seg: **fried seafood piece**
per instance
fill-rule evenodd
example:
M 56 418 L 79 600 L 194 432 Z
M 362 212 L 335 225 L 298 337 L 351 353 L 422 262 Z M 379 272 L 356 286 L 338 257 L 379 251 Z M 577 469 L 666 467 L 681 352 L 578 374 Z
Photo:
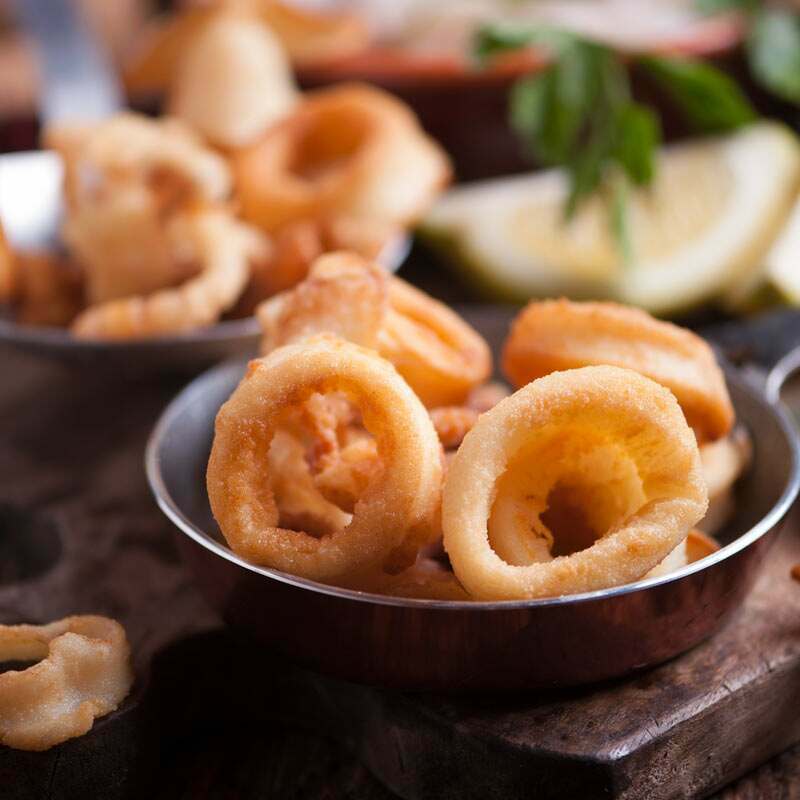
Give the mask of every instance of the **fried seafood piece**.
M 371 351 L 332 336 L 322 335 L 280 348 L 250 364 L 247 374 L 218 414 L 207 476 L 208 495 L 214 515 L 230 547 L 247 560 L 303 577 L 340 585 L 354 585 L 361 577 L 394 562 L 397 552 L 407 549 L 415 553 L 421 543 L 433 537 L 440 503 L 442 472 L 441 449 L 427 411 L 390 363 Z M 309 531 L 280 528 L 280 514 L 266 456 L 277 431 L 286 428 L 287 418 L 315 394 L 341 393 L 360 411 L 364 428 L 374 437 L 379 466 L 372 471 L 353 507 L 350 523 L 320 538 Z
M 205 28 L 221 15 L 236 14 L 247 14 L 276 36 L 293 64 L 321 63 L 354 54 L 365 48 L 371 38 L 365 21 L 357 15 L 348 13 L 320 13 L 273 0 L 213 0 L 208 3 L 190 8 L 156 21 L 141 39 L 129 58 L 124 73 L 125 84 L 131 94 L 149 94 L 167 91 L 172 84 L 184 53 L 191 48 L 195 39 L 203 34 Z
M 18 286 L 17 265 L 15 260 L 15 256 L 7 240 L 1 224 L 0 225 L 0 303 L 8 303 L 12 301 L 16 295 Z
M 421 129 L 415 115 L 404 103 L 383 90 L 360 84 L 341 84 L 309 93 L 292 114 L 268 130 L 257 143 L 236 153 L 232 161 L 243 217 L 270 233 L 291 221 L 328 218 L 337 215 L 401 226 L 408 225 L 419 219 L 452 176 L 446 153 Z
M 255 15 L 244 13 L 214 14 L 187 44 L 176 66 L 167 104 L 170 113 L 185 122 L 215 145 L 227 148 L 236 148 L 252 143 L 272 124 L 290 112 L 297 103 L 298 94 L 287 58 L 278 39 Z
M 88 303 L 93 304 L 150 292 L 176 285 L 187 278 L 187 264 L 175 257 L 174 248 L 170 246 L 168 223 L 174 216 L 201 205 L 217 205 L 226 199 L 231 189 L 231 179 L 226 160 L 204 146 L 189 129 L 176 120 L 155 120 L 131 113 L 123 113 L 93 125 L 55 126 L 45 131 L 44 144 L 60 152 L 65 165 L 65 192 L 68 208 L 62 235 L 72 257 L 81 265 L 86 277 Z
M 714 534 L 726 524 L 735 509 L 735 499 L 733 495 L 734 484 L 747 468 L 752 459 L 752 442 L 746 430 L 736 426 L 729 436 L 701 446 L 700 451 L 701 463 L 709 494 L 709 508 L 703 520 L 699 523 L 699 527 L 707 534 Z
M 445 450 L 454 450 L 458 448 L 466 435 L 474 426 L 480 416 L 479 412 L 467 406 L 444 406 L 431 409 L 430 414 L 438 436 Z
M 509 390 L 502 384 L 492 381 L 477 387 L 471 391 L 463 405 L 453 406 L 442 406 L 431 409 L 430 414 L 439 438 L 446 452 L 457 450 L 466 435 L 473 427 L 481 413 L 489 410 L 509 394 Z
M 15 255 L 16 290 L 13 304 L 16 320 L 24 324 L 61 327 L 69 325 L 83 307 L 83 276 L 74 264 L 62 257 L 49 253 L 40 252 L 36 253 L 19 253 Z
M 696 439 L 671 391 L 634 371 L 599 365 L 554 373 L 530 383 L 480 417 L 450 462 L 443 493 L 442 520 L 445 547 L 457 578 L 473 597 L 488 600 L 536 598 L 597 590 L 638 580 L 676 548 L 705 513 L 708 501 Z
M 702 338 L 683 328 L 655 319 L 644 311 L 611 303 L 575 302 L 563 300 L 531 302 L 515 320 L 503 350 L 502 367 L 512 384 L 519 387 L 551 372 L 585 366 L 605 364 L 633 369 L 667 387 L 675 394 L 691 427 L 695 430 L 699 442 L 713 441 L 727 435 L 733 426 L 734 412 L 723 374 L 710 347 Z
M 250 280 L 243 296 L 232 313 L 236 317 L 252 315 L 259 304 L 278 293 L 292 288 L 306 278 L 313 262 L 323 254 L 338 250 L 348 250 L 371 260 L 376 260 L 384 253 L 385 249 L 398 235 L 398 227 L 378 222 L 368 222 L 345 217 L 336 217 L 329 219 L 296 221 L 283 226 L 269 237 L 270 246 L 265 248 L 264 256 L 252 264 Z
M 353 516 L 327 499 L 320 490 L 310 470 L 306 458 L 306 448 L 302 440 L 288 431 L 279 429 L 275 433 L 268 452 L 268 467 L 274 499 L 279 515 L 278 524 L 281 528 L 306 531 L 310 536 L 321 537 L 345 528 Z
M 185 251 L 180 260 L 185 263 L 196 265 L 196 274 L 175 288 L 165 288 L 148 295 L 128 297 L 97 304 L 86 309 L 73 322 L 71 329 L 76 337 L 88 339 L 123 339 L 174 334 L 213 324 L 225 310 L 232 307 L 243 290 L 249 275 L 249 261 L 259 244 L 257 234 L 241 224 L 223 210 L 204 210 L 177 216 L 166 227 L 171 252 Z
M 381 572 L 368 576 L 358 588 L 366 591 L 389 596 L 405 598 L 456 601 L 467 601 L 471 599 L 452 572 L 437 560 L 420 556 L 414 564 L 398 573 L 392 574 Z
M 329 253 L 315 261 L 307 279 L 292 290 L 275 296 L 260 306 L 257 315 L 263 331 L 262 353 L 317 332 L 329 332 L 373 349 L 392 362 L 426 406 L 431 407 L 463 403 L 471 391 L 491 374 L 491 353 L 484 339 L 451 309 L 397 278 L 388 276 L 381 267 L 352 253 Z
M 83 304 L 83 278 L 76 266 L 62 257 L 45 252 L 27 253 L 15 253 L 8 243 L 0 226 L 0 304 L 6 304 L 13 309 L 15 319 L 24 324 L 50 326 L 66 326 L 76 316 Z
M 130 652 L 124 629 L 114 620 L 99 616 L 74 616 L 44 625 L 0 625 L 0 661 L 39 661 L 27 669 L 6 671 L 0 675 L 0 744 L 23 750 L 42 751 L 90 731 L 96 718 L 114 711 L 129 693 L 134 679 L 130 661 Z
M 710 536 L 697 529 L 692 529 L 688 534 L 685 540 L 679 545 L 659 564 L 648 572 L 644 577 L 648 578 L 666 575 L 676 571 L 687 565 L 698 561 L 719 550 L 719 544 Z

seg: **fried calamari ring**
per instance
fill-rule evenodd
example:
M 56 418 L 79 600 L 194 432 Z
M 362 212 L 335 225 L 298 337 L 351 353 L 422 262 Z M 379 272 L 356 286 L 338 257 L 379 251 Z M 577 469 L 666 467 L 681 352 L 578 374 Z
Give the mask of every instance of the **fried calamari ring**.
M 177 65 L 171 88 L 168 106 L 170 113 L 184 121 L 215 145 L 229 148 L 240 147 L 253 142 L 272 124 L 290 112 L 296 103 L 298 94 L 285 53 L 275 35 L 255 17 L 245 14 L 216 14 L 188 44 Z
M 92 304 L 153 292 L 183 282 L 189 276 L 185 264 L 175 256 L 166 225 L 174 216 L 198 205 L 220 203 L 230 192 L 231 180 L 227 164 L 219 155 L 206 148 L 190 130 L 175 120 L 153 120 L 126 112 L 94 125 L 58 126 L 47 130 L 44 141 L 60 153 L 65 165 L 65 194 L 68 201 L 63 236 L 72 257 L 82 266 L 86 279 L 88 301 Z
M 218 0 L 212 3 L 186 9 L 163 20 L 158 20 L 142 38 L 125 67 L 124 76 L 127 89 L 133 94 L 151 94 L 166 91 L 172 82 L 184 53 L 214 18 L 232 13 L 249 13 L 277 36 L 294 64 L 317 63 L 351 55 L 363 49 L 369 41 L 369 32 L 366 24 L 359 16 L 346 13 L 319 13 L 306 9 L 301 9 L 272 0 Z
M 379 333 L 378 351 L 391 361 L 428 407 L 462 403 L 472 389 L 484 381 L 491 374 L 492 364 L 491 352 L 485 340 L 457 314 L 448 307 L 398 278 L 392 278 L 390 282 L 389 299 L 390 308 Z
M 709 496 L 709 508 L 704 519 L 698 524 L 706 534 L 712 534 L 721 529 L 730 518 L 735 508 L 735 499 L 733 495 L 733 486 L 749 465 L 752 455 L 752 443 L 745 428 L 736 427 L 728 437 L 700 446 L 700 454 L 703 474 L 707 484 Z
M 23 750 L 41 751 L 89 732 L 96 718 L 114 711 L 127 695 L 133 682 L 129 648 L 124 629 L 114 620 L 98 616 L 73 616 L 45 625 L 0 625 L 0 661 L 17 661 L 39 660 L 35 665 L 20 671 L 8 671 L 0 674 L 0 744 Z
M 311 579 L 342 584 L 363 572 L 378 569 L 412 538 L 414 542 L 432 527 L 439 507 L 442 474 L 441 449 L 428 414 L 415 395 L 390 364 L 372 352 L 331 336 L 319 336 L 277 349 L 268 356 L 251 362 L 244 379 L 217 416 L 214 441 L 207 476 L 208 493 L 213 513 L 230 547 L 247 560 Z M 279 513 L 264 468 L 267 449 L 288 410 L 307 401 L 314 393 L 341 392 L 361 410 L 364 426 L 374 437 L 381 463 L 356 503 L 348 526 L 322 538 L 278 527 Z
M 323 255 L 315 260 L 307 278 L 291 290 L 278 295 L 262 304 L 256 313 L 263 332 L 262 353 L 268 353 L 278 347 L 318 333 L 330 333 L 363 346 L 377 349 L 379 332 L 389 306 L 388 277 L 383 269 L 375 263 L 366 261 L 353 253 L 342 252 Z
M 711 554 L 719 549 L 719 544 L 711 537 L 696 529 L 692 529 L 688 534 L 685 540 L 668 555 L 664 560 L 645 575 L 645 578 L 658 577 L 672 573 Z
M 695 431 L 700 442 L 714 440 L 727 435 L 733 425 L 734 412 L 722 372 L 709 345 L 702 339 L 686 329 L 655 319 L 644 311 L 611 303 L 579 303 L 563 300 L 532 302 L 517 316 L 503 351 L 503 370 L 516 387 L 522 386 L 534 379 L 555 371 L 591 365 L 607 364 L 632 369 L 669 388 L 676 396 L 690 425 Z
M 270 232 L 292 221 L 323 218 L 338 214 L 371 221 L 407 225 L 419 218 L 450 178 L 449 160 L 439 146 L 423 132 L 411 110 L 399 100 L 377 88 L 356 84 L 343 84 L 310 93 L 291 115 L 268 130 L 258 143 L 235 154 L 233 165 L 243 217 Z
M 231 176 L 224 158 L 206 147 L 192 130 L 177 120 L 168 118 L 154 119 L 131 112 L 122 112 L 95 124 L 57 124 L 47 129 L 42 137 L 45 146 L 57 150 L 69 167 L 67 173 L 76 183 L 66 187 L 68 198 L 75 198 L 78 203 L 90 200 L 107 201 L 116 187 L 107 188 L 106 183 L 132 179 L 151 184 L 160 196 L 180 194 L 190 200 L 208 202 L 220 201 L 227 197 L 231 189 Z
M 444 487 L 442 513 L 444 544 L 456 575 L 470 594 L 479 599 L 523 599 L 590 591 L 635 581 L 667 556 L 707 510 L 707 494 L 696 441 L 672 393 L 634 371 L 602 366 L 555 373 L 531 383 L 481 416 L 460 447 L 450 465 Z M 497 520 L 498 502 L 505 507 Z
M 138 296 L 116 300 L 90 307 L 78 316 L 70 328 L 76 337 L 88 339 L 121 339 L 162 335 L 187 331 L 214 323 L 224 311 L 232 306 L 243 290 L 249 274 L 249 260 L 258 243 L 253 233 L 224 212 L 209 210 L 177 217 L 170 224 L 170 236 L 176 247 L 188 248 L 187 259 L 200 264 L 200 273 L 176 288 L 165 289 L 143 297 Z
M 481 336 L 449 308 L 397 278 L 391 278 L 376 264 L 351 253 L 328 253 L 315 261 L 306 280 L 290 291 L 276 296 L 260 306 L 257 315 L 263 331 L 262 352 L 268 352 L 274 348 L 317 332 L 330 332 L 362 345 L 376 349 L 395 366 L 426 406 L 433 407 L 462 403 L 473 389 L 488 377 L 492 367 L 490 350 Z
M 362 590 L 393 597 L 458 601 L 466 601 L 471 599 L 452 572 L 435 559 L 420 556 L 414 564 L 396 575 L 382 573 L 371 576 L 360 586 Z

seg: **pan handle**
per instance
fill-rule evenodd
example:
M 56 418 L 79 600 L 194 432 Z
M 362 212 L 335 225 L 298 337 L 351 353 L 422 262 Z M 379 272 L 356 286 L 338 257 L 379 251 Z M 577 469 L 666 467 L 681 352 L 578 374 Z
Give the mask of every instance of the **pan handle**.
M 791 350 L 776 363 L 769 372 L 767 378 L 765 386 L 765 395 L 768 401 L 773 405 L 778 404 L 781 400 L 781 393 L 788 380 L 800 370 L 800 345 Z

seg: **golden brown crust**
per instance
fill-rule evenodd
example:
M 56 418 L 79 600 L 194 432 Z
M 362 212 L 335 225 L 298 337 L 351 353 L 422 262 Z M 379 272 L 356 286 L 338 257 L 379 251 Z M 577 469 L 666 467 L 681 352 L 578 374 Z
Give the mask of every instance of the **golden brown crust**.
M 415 563 L 406 569 L 396 574 L 381 572 L 369 576 L 357 587 L 362 590 L 394 597 L 452 601 L 466 601 L 471 599 L 452 572 L 437 561 L 433 559 L 420 556 Z
M 352 55 L 364 49 L 370 39 L 368 27 L 360 16 L 348 13 L 319 13 L 272 0 L 219 0 L 208 4 L 187 8 L 176 14 L 158 19 L 149 26 L 128 58 L 124 72 L 125 86 L 132 95 L 156 94 L 166 91 L 172 83 L 183 54 L 203 32 L 204 28 L 217 18 L 233 14 L 246 14 L 276 35 L 293 63 L 299 65 L 321 63 Z
M 419 218 L 450 179 L 450 167 L 445 153 L 423 132 L 411 110 L 399 100 L 378 89 L 360 84 L 342 84 L 309 93 L 293 113 L 267 131 L 258 143 L 234 154 L 233 167 L 244 218 L 270 232 L 292 221 L 307 219 L 317 220 L 338 215 L 395 225 L 407 225 Z
M 15 255 L 17 287 L 14 308 L 16 320 L 24 324 L 47 326 L 68 326 L 83 307 L 83 277 L 74 264 L 62 258 L 49 253 L 19 253 Z
M 58 149 L 66 165 L 64 190 L 68 201 L 63 236 L 71 256 L 85 273 L 87 301 L 92 304 L 154 292 L 181 283 L 191 274 L 169 234 L 169 223 L 174 217 L 194 211 L 199 206 L 218 205 L 226 199 L 231 188 L 231 177 L 225 160 L 207 148 L 183 124 L 171 119 L 153 120 L 133 113 L 122 113 L 94 125 L 59 125 L 46 130 L 45 143 Z
M 251 144 L 269 127 L 292 110 L 298 99 L 298 94 L 284 50 L 272 31 L 252 14 L 226 13 L 214 15 L 190 40 L 183 51 L 175 69 L 167 106 L 171 114 L 181 119 L 219 148 L 236 148 Z
M 503 350 L 502 367 L 509 380 L 518 387 L 551 372 L 586 366 L 605 364 L 632 369 L 669 388 L 676 395 L 690 425 L 695 431 L 700 442 L 714 440 L 726 435 L 733 425 L 734 413 L 723 375 L 710 346 L 702 339 L 686 329 L 655 319 L 644 311 L 611 303 L 577 302 L 561 300 L 531 302 L 516 319 Z
M 487 600 L 523 599 L 596 590 L 635 581 L 668 555 L 706 511 L 707 497 L 696 440 L 671 392 L 632 370 L 601 366 L 555 373 L 532 382 L 481 416 L 450 463 L 443 492 L 442 519 L 445 546 L 457 578 L 474 597 Z M 583 542 L 575 534 L 592 534 Z
M 280 348 L 261 359 L 251 362 L 246 376 L 217 416 L 215 435 L 207 476 L 208 493 L 215 518 L 232 549 L 249 560 L 307 578 L 341 584 L 352 582 L 358 574 L 378 569 L 410 540 L 415 548 L 430 535 L 439 506 L 442 471 L 440 445 L 426 410 L 391 365 L 372 352 L 331 336 L 322 335 Z M 372 434 L 383 468 L 374 472 L 355 506 L 350 524 L 322 538 L 278 527 L 279 513 L 264 467 L 266 452 L 288 409 L 306 402 L 314 393 L 341 392 L 360 409 L 365 429 Z
M 8 671 L 0 674 L 0 744 L 19 749 L 41 751 L 88 732 L 96 718 L 114 711 L 127 695 L 133 682 L 129 648 L 123 628 L 114 620 L 97 616 L 73 616 L 45 625 L 0 626 L 0 661 L 21 660 L 39 660 L 34 666 L 20 671 Z
M 257 242 L 254 234 L 223 211 L 202 211 L 195 214 L 177 217 L 170 223 L 168 234 L 182 248 L 189 248 L 192 262 L 200 265 L 198 274 L 175 288 L 166 288 L 148 295 L 123 298 L 92 306 L 81 313 L 70 328 L 76 337 L 90 339 L 124 339 L 166 335 L 199 328 L 214 323 L 225 310 L 233 306 L 245 287 L 249 274 L 249 261 Z
M 397 278 L 389 277 L 381 267 L 352 253 L 328 253 L 315 262 L 306 280 L 290 291 L 276 296 L 260 306 L 257 313 L 263 332 L 262 351 L 268 352 L 276 347 L 318 332 L 332 333 L 376 350 L 393 364 L 426 406 L 431 407 L 463 403 L 472 389 L 482 383 L 492 371 L 491 353 L 484 339 L 451 309 Z

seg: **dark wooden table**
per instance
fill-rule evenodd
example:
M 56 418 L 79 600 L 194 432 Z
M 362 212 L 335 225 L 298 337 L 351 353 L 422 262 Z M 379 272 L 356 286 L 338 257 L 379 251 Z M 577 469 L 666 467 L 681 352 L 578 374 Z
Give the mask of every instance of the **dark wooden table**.
M 89 581 L 117 545 L 136 555 L 137 548 L 151 547 L 156 530 L 167 526 L 155 517 L 142 477 L 132 491 L 142 514 L 129 523 L 127 531 L 118 531 L 114 517 L 115 487 L 127 479 L 130 463 L 140 464 L 144 429 L 148 428 L 167 399 L 187 380 L 173 375 L 158 380 L 158 391 L 150 391 L 142 398 L 116 376 L 110 384 L 97 379 L 78 389 L 69 388 L 84 379 L 57 365 L 47 365 L 0 347 L 0 410 L 4 411 L 0 440 L 0 468 L 2 499 L 25 505 L 37 496 L 64 507 L 68 519 L 80 514 L 87 486 L 100 492 L 92 496 L 94 518 L 103 521 L 102 536 L 117 544 L 101 544 L 110 551 L 89 554 L 84 579 Z M 306 798 L 310 800 L 390 800 L 394 797 L 340 742 L 310 733 L 285 718 L 251 723 L 240 717 L 234 725 L 211 714 L 179 737 L 170 737 L 159 756 L 154 781 L 148 781 L 146 796 L 165 800 L 226 798 L 248 800 L 259 798 Z M 718 800 L 746 800 L 800 797 L 800 745 L 759 768 L 715 796 Z M 160 579 L 180 586 L 181 611 L 172 610 L 175 618 L 193 614 L 199 631 L 213 629 L 219 622 L 197 596 L 167 537 L 159 536 L 157 564 L 162 571 Z M 86 609 L 60 608 L 70 600 L 47 603 L 61 613 L 93 610 L 131 618 L 122 593 L 102 596 L 98 587 L 95 606 Z M 164 610 L 165 632 L 128 627 L 141 651 L 156 651 L 161 643 L 156 638 L 170 639 L 170 610 Z M 422 267 L 412 277 L 440 295 L 454 292 Z M 66 462 L 75 464 L 71 501 L 55 483 Z M 108 425 L 108 434 L 102 449 L 89 432 L 97 425 Z M 32 618 L 45 617 L 44 605 L 29 604 L 22 607 Z M 86 394 L 102 398 L 95 413 L 80 402 Z M 36 493 L 17 473 L 26 470 L 38 476 Z M 155 589 L 145 597 L 148 604 L 156 607 L 161 602 Z M 55 587 L 69 599 L 71 583 Z M 720 731 L 719 736 L 736 736 L 736 730 Z M 113 405 L 117 411 L 100 412 L 103 405 Z M 0 562 L 0 589 L 4 574 Z M 467 296 L 450 297 L 458 302 Z

